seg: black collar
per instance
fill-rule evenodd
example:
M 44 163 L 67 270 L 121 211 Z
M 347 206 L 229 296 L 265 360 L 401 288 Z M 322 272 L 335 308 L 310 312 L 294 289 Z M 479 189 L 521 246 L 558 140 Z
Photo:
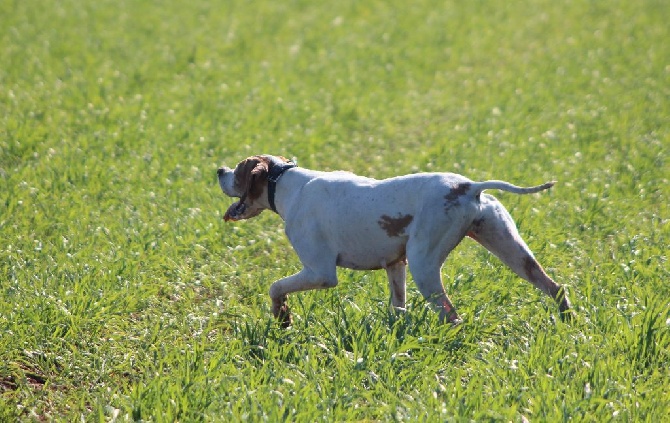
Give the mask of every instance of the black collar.
M 271 164 L 268 173 L 268 199 L 271 209 L 276 213 L 278 213 L 276 209 L 275 202 L 275 195 L 277 182 L 286 170 L 293 168 L 297 166 L 294 162 L 284 162 L 274 157 L 268 156 L 271 160 Z

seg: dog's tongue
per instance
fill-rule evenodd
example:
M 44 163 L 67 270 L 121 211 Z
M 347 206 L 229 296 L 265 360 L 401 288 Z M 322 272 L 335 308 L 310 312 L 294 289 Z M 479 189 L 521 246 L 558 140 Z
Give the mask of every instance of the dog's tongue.
M 240 216 L 245 210 L 246 206 L 238 201 L 232 204 L 227 210 L 223 217 L 224 221 L 233 221 L 240 220 Z

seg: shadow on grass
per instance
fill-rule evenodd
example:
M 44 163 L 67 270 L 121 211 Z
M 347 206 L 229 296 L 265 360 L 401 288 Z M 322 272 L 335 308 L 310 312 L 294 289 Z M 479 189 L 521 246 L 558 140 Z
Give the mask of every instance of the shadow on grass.
M 436 313 L 421 298 L 409 302 L 408 311 L 402 312 L 392 309 L 383 301 L 378 301 L 376 306 L 364 310 L 350 299 L 333 295 L 328 298 L 327 307 L 317 301 L 305 302 L 298 296 L 293 297 L 294 323 L 292 327 L 283 330 L 273 317 L 256 320 L 248 316 L 236 318 L 232 326 L 233 336 L 244 344 L 244 355 L 250 359 L 260 361 L 276 359 L 294 364 L 304 359 L 307 349 L 312 349 L 311 355 L 317 354 L 327 363 L 331 357 L 345 354 L 354 357 L 390 357 L 396 354 L 407 354 L 434 351 L 449 355 L 462 355 L 476 346 L 479 338 L 486 335 L 479 327 L 474 332 L 462 325 L 441 324 Z

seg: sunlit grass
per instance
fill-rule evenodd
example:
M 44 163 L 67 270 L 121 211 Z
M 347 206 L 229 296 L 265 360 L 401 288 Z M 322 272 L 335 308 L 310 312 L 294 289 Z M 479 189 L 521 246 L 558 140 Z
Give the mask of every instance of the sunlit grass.
M 0 6 L 0 403 L 0 420 L 116 421 L 362 421 L 385 420 L 430 421 L 663 421 L 670 413 L 670 296 L 668 263 L 670 67 L 670 9 L 663 1 L 561 2 L 544 1 L 398 2 L 141 1 L 3 2 Z M 215 168 L 257 153 L 283 154 L 310 168 L 347 170 L 379 178 L 418 171 L 454 171 L 476 179 L 502 179 L 525 186 L 558 179 L 552 191 L 526 197 L 492 192 L 509 208 L 526 240 L 550 275 L 566 287 L 578 316 L 569 326 L 558 321 L 556 306 L 473 242 L 465 241 L 449 258 L 442 272 L 447 290 L 465 321 L 460 327 L 441 326 L 409 279 L 407 314 L 390 313 L 384 272 L 339 271 L 340 285 L 332 290 L 302 293 L 289 298 L 296 323 L 281 331 L 272 319 L 267 292 L 271 282 L 300 269 L 277 216 L 267 212 L 253 221 L 225 225 L 220 218 L 230 203 L 215 184 Z

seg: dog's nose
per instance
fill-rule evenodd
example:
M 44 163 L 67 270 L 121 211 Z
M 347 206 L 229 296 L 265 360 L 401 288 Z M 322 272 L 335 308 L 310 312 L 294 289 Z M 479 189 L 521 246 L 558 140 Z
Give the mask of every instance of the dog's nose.
M 217 174 L 219 177 L 222 176 L 225 172 L 225 168 L 223 167 L 221 167 L 217 169 Z

